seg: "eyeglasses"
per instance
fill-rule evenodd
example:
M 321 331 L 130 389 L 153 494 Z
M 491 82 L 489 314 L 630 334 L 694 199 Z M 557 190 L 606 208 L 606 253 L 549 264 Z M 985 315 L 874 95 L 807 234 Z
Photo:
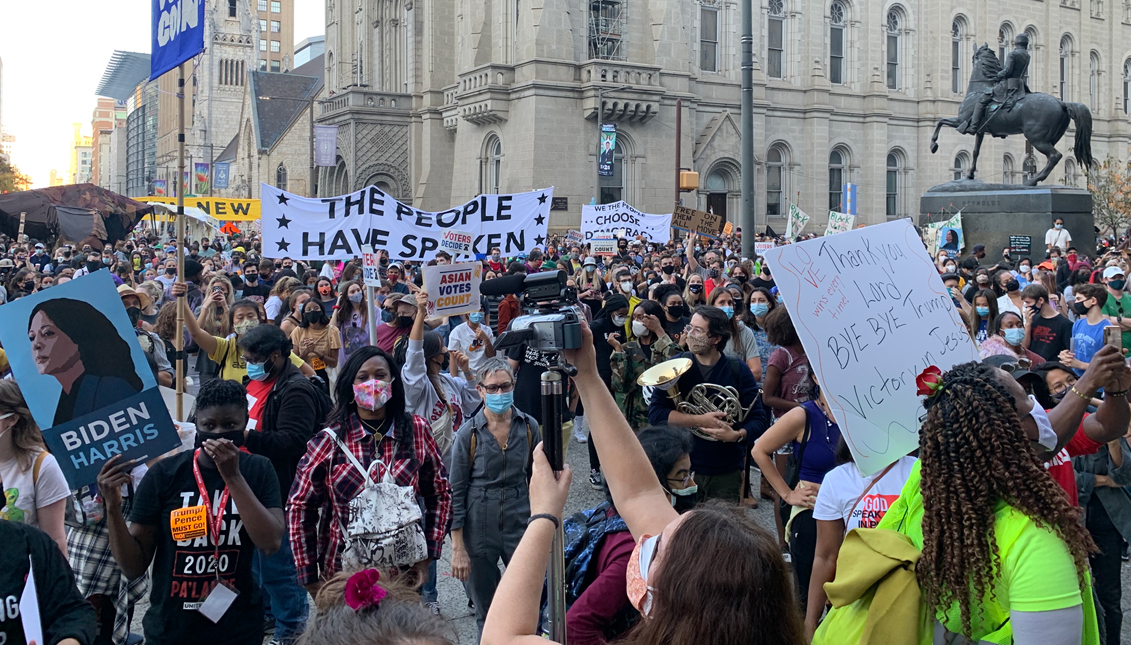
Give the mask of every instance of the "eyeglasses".
M 692 470 L 688 475 L 681 479 L 677 478 L 667 478 L 669 483 L 679 483 L 682 487 L 686 488 L 691 484 L 694 479 L 695 474 Z
M 489 394 L 494 394 L 511 392 L 514 388 L 514 382 L 510 382 L 505 384 L 501 384 L 479 385 Z
M 695 337 L 701 337 L 709 335 L 709 331 L 689 324 L 685 327 L 684 331 L 687 335 Z

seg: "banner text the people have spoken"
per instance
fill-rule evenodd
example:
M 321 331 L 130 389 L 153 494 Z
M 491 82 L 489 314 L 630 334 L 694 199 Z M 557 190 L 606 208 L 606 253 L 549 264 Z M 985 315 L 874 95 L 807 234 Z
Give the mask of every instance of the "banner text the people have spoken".
M 468 233 L 474 237 L 472 253 L 485 254 L 499 246 L 504 256 L 517 256 L 545 244 L 553 188 L 525 193 L 481 195 L 463 204 L 438 212 L 423 211 L 401 203 L 374 186 L 346 195 L 330 198 L 302 198 L 261 183 L 263 219 L 263 254 L 268 257 L 287 257 L 310 260 L 344 259 L 360 255 L 362 246 L 371 245 L 376 249 L 385 249 L 393 260 L 429 260 L 441 249 L 445 232 L 452 229 Z
M 913 228 L 905 219 L 768 250 L 764 253 L 829 405 L 862 472 L 871 474 L 916 448 L 922 405 L 916 393 L 916 377 L 931 364 L 945 370 L 958 363 L 977 359 L 977 353 L 956 307 Z

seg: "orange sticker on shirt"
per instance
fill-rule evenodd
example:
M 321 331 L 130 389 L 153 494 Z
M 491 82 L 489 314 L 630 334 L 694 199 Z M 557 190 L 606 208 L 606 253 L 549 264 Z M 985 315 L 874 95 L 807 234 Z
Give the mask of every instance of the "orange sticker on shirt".
M 186 541 L 204 537 L 208 532 L 207 519 L 207 511 L 204 505 L 174 509 L 170 514 L 170 527 L 173 540 L 178 541 Z
M 326 368 L 326 364 L 321 358 L 317 357 L 311 357 L 311 365 L 314 370 L 322 370 Z

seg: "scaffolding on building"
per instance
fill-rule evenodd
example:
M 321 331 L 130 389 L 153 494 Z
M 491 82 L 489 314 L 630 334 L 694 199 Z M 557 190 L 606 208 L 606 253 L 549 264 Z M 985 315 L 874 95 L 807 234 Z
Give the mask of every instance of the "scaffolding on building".
M 589 38 L 589 48 L 590 58 L 596 59 L 619 60 L 625 60 L 626 51 L 623 45 L 623 34 L 627 16 L 626 2 L 619 0 L 591 0 L 590 7 Z

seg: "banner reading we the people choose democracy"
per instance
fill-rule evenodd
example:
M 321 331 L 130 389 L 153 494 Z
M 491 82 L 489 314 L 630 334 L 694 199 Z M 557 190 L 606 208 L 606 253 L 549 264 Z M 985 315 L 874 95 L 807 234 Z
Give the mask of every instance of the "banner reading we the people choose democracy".
M 263 254 L 267 257 L 288 257 L 307 260 L 344 259 L 362 255 L 361 247 L 367 245 L 386 250 L 392 260 L 430 260 L 440 250 L 445 231 L 452 230 L 467 232 L 474 236 L 472 253 L 485 254 L 499 246 L 504 257 L 518 256 L 545 244 L 553 192 L 553 187 L 525 193 L 481 195 L 463 204 L 438 212 L 423 211 L 401 203 L 375 186 L 333 198 L 304 198 L 261 183 Z

